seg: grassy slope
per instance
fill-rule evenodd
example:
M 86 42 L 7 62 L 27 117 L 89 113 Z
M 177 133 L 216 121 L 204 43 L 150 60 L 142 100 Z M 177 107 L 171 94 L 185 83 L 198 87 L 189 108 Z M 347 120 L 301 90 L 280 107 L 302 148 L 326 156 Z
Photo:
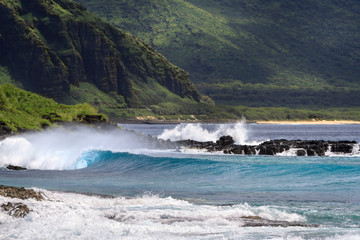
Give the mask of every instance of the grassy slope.
M 37 130 L 47 126 L 51 126 L 54 122 L 67 121 L 79 121 L 78 116 L 82 116 L 88 114 L 97 114 L 97 112 L 94 108 L 87 104 L 79 104 L 72 106 L 57 103 L 53 100 L 42 97 L 36 94 L 19 89 L 9 84 L 2 84 L 0 87 L 0 125 L 5 125 L 10 127 L 14 131 L 21 129 Z
M 101 112 L 109 113 L 114 120 L 133 119 L 137 118 L 141 120 L 190 120 L 221 121 L 241 119 L 243 117 L 249 120 L 304 120 L 321 119 L 334 120 L 338 119 L 353 120 L 360 120 L 360 107 L 348 108 L 325 108 L 321 110 L 315 110 L 293 109 L 285 107 L 256 107 L 236 106 L 214 105 L 210 100 L 207 102 L 195 103 L 191 101 L 185 102 L 181 102 L 177 101 L 178 96 L 165 91 L 160 91 L 156 94 L 163 94 L 169 101 L 143 108 L 129 108 L 124 104 L 123 100 L 115 95 L 110 96 L 98 90 L 94 85 L 87 83 L 81 83 L 79 87 L 71 87 L 71 95 L 76 99 L 68 99 L 69 102 L 87 102 L 96 108 Z
M 108 0 L 105 4 L 98 0 L 78 0 L 105 20 L 131 32 L 161 52 L 171 61 L 190 72 L 199 89 L 210 96 L 218 103 L 254 106 L 328 107 L 359 106 L 360 82 L 358 81 L 360 74 L 360 33 L 357 28 L 360 21 L 360 6 L 356 0 L 351 0 L 346 2 L 325 0 L 319 1 L 296 1 L 274 0 L 267 1 L 257 0 L 238 0 L 234 1 L 218 0 L 146 0 L 139 2 L 131 0 Z
M 81 102 L 88 102 L 101 112 L 118 113 L 110 116 L 116 119 L 126 119 L 139 117 L 144 120 L 151 120 L 155 119 L 168 120 L 219 120 L 239 119 L 243 116 L 250 120 L 282 120 L 327 119 L 331 120 L 336 119 L 343 119 L 360 120 L 360 108 L 330 109 L 326 109 L 318 111 L 284 108 L 276 108 L 272 107 L 262 108 L 239 106 L 216 106 L 210 103 L 197 103 L 189 102 L 180 106 L 171 102 L 154 105 L 148 108 L 136 109 L 127 108 L 123 100 L 117 96 L 110 96 L 97 89 L 94 85 L 87 83 L 81 83 L 79 88 L 72 86 L 71 91 L 74 99 L 68 99 L 68 101 Z M 0 85 L 0 126 L 3 122 L 14 130 L 21 129 L 39 129 L 45 126 L 51 125 L 53 121 L 69 121 L 76 120 L 78 115 L 85 114 L 92 114 L 96 113 L 95 109 L 86 104 L 79 104 L 74 106 L 70 106 L 56 103 L 52 100 L 41 97 L 38 95 L 24 91 L 7 84 Z M 12 79 L 8 74 L 0 75 L 0 82 L 4 81 L 4 76 L 6 80 Z M 53 116 L 52 121 L 43 117 L 52 113 L 56 113 L 57 117 Z M 171 101 L 171 97 L 177 98 L 177 96 L 166 95 Z
M 4 84 L 9 83 L 9 84 L 14 83 L 12 78 L 11 78 L 10 74 L 7 69 L 6 67 L 0 66 L 0 84 Z

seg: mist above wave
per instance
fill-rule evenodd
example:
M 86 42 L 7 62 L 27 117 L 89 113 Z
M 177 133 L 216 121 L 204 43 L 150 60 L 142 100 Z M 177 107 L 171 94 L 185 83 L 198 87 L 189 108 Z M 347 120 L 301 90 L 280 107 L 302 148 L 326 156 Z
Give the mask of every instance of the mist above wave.
M 210 130 L 206 129 L 203 125 L 199 123 L 195 124 L 182 124 L 176 125 L 176 127 L 172 129 L 165 129 L 161 135 L 157 136 L 161 139 L 174 141 L 191 139 L 197 141 L 211 141 L 215 142 L 217 140 L 222 136 L 229 135 L 233 138 L 236 144 L 247 144 L 248 132 L 246 128 L 245 120 L 242 121 L 232 124 L 226 124 L 216 125 L 214 129 Z
M 36 133 L 26 134 L 10 137 L 0 142 L 0 166 L 4 167 L 9 164 L 22 166 L 31 169 L 57 170 L 72 169 L 87 167 L 86 162 L 77 163 L 80 157 L 84 152 L 95 150 L 100 150 L 118 152 L 135 152 L 145 147 L 142 143 L 139 136 L 130 132 L 113 129 L 109 131 L 99 130 L 86 127 L 74 127 L 70 128 L 58 128 Z
M 25 167 L 29 169 L 56 170 L 61 170 L 85 168 L 93 162 L 94 157 L 88 158 L 88 155 L 97 151 L 127 152 L 136 153 L 145 153 L 149 148 L 145 137 L 135 133 L 114 128 L 106 131 L 87 127 L 72 126 L 72 127 L 58 128 L 40 132 L 19 135 L 7 138 L 0 142 L 0 167 L 4 167 L 8 165 L 15 165 Z M 211 130 L 207 130 L 202 124 L 179 124 L 173 129 L 164 131 L 159 137 L 161 139 L 176 141 L 176 140 L 189 139 L 200 141 L 215 141 L 224 135 L 229 135 L 233 137 L 236 143 L 241 144 L 246 143 L 247 136 L 247 132 L 244 121 L 233 124 L 226 124 L 216 125 L 215 129 Z

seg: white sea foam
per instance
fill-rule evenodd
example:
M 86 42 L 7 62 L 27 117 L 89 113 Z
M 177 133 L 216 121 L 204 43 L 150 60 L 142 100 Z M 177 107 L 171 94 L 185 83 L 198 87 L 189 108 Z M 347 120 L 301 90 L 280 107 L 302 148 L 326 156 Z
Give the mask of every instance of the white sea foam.
M 356 157 L 360 156 L 359 144 L 354 144 L 353 149 L 351 153 L 340 153 L 342 152 L 337 153 L 335 152 L 331 152 L 331 145 L 329 145 L 327 150 L 324 154 L 325 156 L 330 157 Z M 302 148 L 291 148 L 288 150 L 284 151 L 280 153 L 276 153 L 276 156 L 297 156 L 297 151 L 300 150 L 306 150 Z M 307 156 L 307 153 L 304 155 Z
M 246 128 L 245 120 L 234 124 L 224 124 L 218 125 L 214 130 L 210 131 L 205 128 L 204 125 L 199 123 L 195 124 L 191 123 L 187 124 L 178 124 L 175 128 L 171 129 L 167 129 L 163 131 L 164 132 L 158 137 L 165 140 L 170 140 L 174 141 L 181 140 L 185 140 L 189 139 L 199 141 L 212 141 L 214 142 L 220 138 L 221 136 L 228 135 L 232 136 L 236 144 L 246 144 L 247 142 L 248 132 Z
M 144 152 L 144 148 L 141 144 L 137 136 L 123 131 L 98 131 L 94 129 L 82 127 L 74 128 L 59 128 L 37 133 L 26 134 L 7 138 L 0 142 L 0 168 L 10 164 L 22 166 L 31 169 L 40 169 L 57 170 L 81 168 L 86 167 L 87 163 L 77 163 L 78 159 L 82 153 L 91 150 L 107 150 L 117 152 L 132 152 L 137 153 Z
M 127 152 L 152 155 L 154 149 L 148 149 L 141 145 L 140 136 L 125 131 L 113 130 L 107 132 L 85 127 L 74 127 L 70 128 L 62 128 L 52 129 L 42 132 L 26 134 L 10 137 L 0 142 L 0 167 L 4 167 L 10 164 L 25 167 L 29 169 L 56 170 L 78 169 L 87 167 L 89 163 L 80 160 L 80 156 L 88 151 L 95 150 L 100 150 L 118 152 Z M 216 140 L 223 135 L 231 135 L 237 143 L 244 143 L 246 139 L 247 133 L 243 121 L 236 124 L 225 124 L 221 125 L 215 130 L 210 132 L 203 128 L 201 124 L 195 124 L 179 125 L 168 133 L 164 132 L 161 136 L 179 134 L 179 138 L 170 138 L 173 140 L 188 138 L 205 141 Z
M 331 152 L 331 145 L 329 145 L 328 149 L 325 153 L 325 156 L 332 157 L 356 157 L 360 156 L 359 144 L 354 144 L 353 148 L 351 153 L 339 153 Z
M 338 234 L 334 234 L 334 236 L 328 237 L 315 237 L 311 238 L 298 236 L 294 236 L 290 235 L 285 237 L 279 237 L 267 238 L 265 239 L 278 240 L 306 240 L 310 239 L 315 240 L 358 240 L 360 239 L 360 235 L 358 233 L 356 234 L 342 234 L 344 235 Z
M 354 144 L 352 152 L 352 155 L 360 155 L 360 145 L 358 144 Z
M 301 148 L 291 148 L 288 150 L 284 151 L 280 153 L 276 153 L 276 156 L 297 156 L 297 151 L 300 150 L 304 150 Z
M 258 228 L 244 228 L 242 217 L 247 216 L 258 216 L 272 220 L 291 221 L 306 221 L 304 217 L 294 213 L 289 213 L 271 206 L 265 206 L 255 207 L 245 203 L 233 206 L 196 205 L 189 202 L 168 197 L 163 198 L 158 196 L 148 195 L 132 198 L 117 197 L 113 198 L 106 198 L 69 193 L 61 193 L 42 190 L 48 200 L 39 202 L 34 200 L 15 200 L 26 204 L 32 211 L 23 219 L 15 219 L 0 210 L 0 239 L 161 239 L 248 239 L 249 234 L 257 234 Z M 280 231 L 280 236 L 290 230 L 294 231 L 296 228 L 269 228 L 262 228 L 261 233 L 269 231 L 274 235 L 274 231 Z M 0 203 L 11 201 L 15 201 L 4 197 L 0 197 Z

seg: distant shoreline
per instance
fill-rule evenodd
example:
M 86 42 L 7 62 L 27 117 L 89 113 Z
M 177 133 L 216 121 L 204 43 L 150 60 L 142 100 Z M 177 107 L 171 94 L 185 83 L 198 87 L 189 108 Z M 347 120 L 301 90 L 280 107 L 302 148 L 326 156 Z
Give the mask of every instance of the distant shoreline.
M 290 124 L 299 125 L 297 124 L 304 125 L 331 125 L 350 124 L 360 124 L 360 121 L 346 120 L 300 120 L 298 121 L 255 121 L 256 123 L 261 124 L 287 124 L 292 125 Z
M 330 125 L 353 124 L 360 124 L 360 121 L 348 120 L 291 120 L 271 120 L 267 121 L 261 120 L 246 120 L 245 123 L 267 124 L 271 124 L 298 125 Z M 235 123 L 241 121 L 240 119 L 238 120 L 209 120 L 205 121 L 201 120 L 193 121 L 195 120 L 147 120 L 149 121 L 135 119 L 117 120 L 111 120 L 120 124 L 147 124 L 151 125 L 162 124 L 175 124 L 173 125 L 184 123 L 205 123 L 210 124 L 215 123 L 213 124 L 220 123 Z

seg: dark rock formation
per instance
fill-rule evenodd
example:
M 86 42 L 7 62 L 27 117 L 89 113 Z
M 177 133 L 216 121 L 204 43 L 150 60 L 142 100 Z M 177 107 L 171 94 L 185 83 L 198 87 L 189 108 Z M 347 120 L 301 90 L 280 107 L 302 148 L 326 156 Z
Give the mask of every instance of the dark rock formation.
M 224 153 L 231 154 L 240 154 L 251 155 L 255 155 L 257 150 L 255 147 L 256 146 L 241 145 L 235 146 L 237 145 L 234 145 L 229 149 L 224 150 Z
M 312 224 L 308 224 L 300 222 L 290 222 L 286 221 L 270 220 L 256 216 L 242 216 L 240 217 L 231 217 L 227 218 L 228 221 L 234 223 L 239 224 L 239 227 L 269 227 L 267 226 L 274 227 L 318 227 L 318 225 Z M 203 218 L 193 217 L 188 217 L 176 216 L 164 215 L 159 218 L 155 218 L 152 220 L 160 223 L 169 225 L 184 222 L 192 222 L 203 221 Z M 109 219 L 119 222 L 126 222 L 135 218 L 122 215 L 111 214 L 106 216 Z
M 13 203 L 9 202 L 6 204 L 2 204 L 1 207 L 3 210 L 4 211 L 8 212 L 9 215 L 18 218 L 23 218 L 31 211 L 28 207 L 28 206 L 22 203 Z
M 6 186 L 0 185 L 0 196 L 8 197 L 12 198 L 16 198 L 24 200 L 27 199 L 32 198 L 38 201 L 44 200 L 44 198 L 41 192 L 37 192 L 31 189 L 26 189 L 22 187 L 18 187 Z
M 183 140 L 175 142 L 177 146 L 181 147 L 199 149 L 203 149 L 210 152 L 217 151 L 221 151 L 227 154 L 236 154 L 253 155 L 257 154 L 262 155 L 275 155 L 291 149 L 296 149 L 296 156 L 324 156 L 327 151 L 334 153 L 339 153 L 347 154 L 352 153 L 353 147 L 356 143 L 356 141 L 342 141 L 304 140 L 286 140 L 284 139 L 267 141 L 255 146 L 247 145 L 235 145 L 231 136 L 222 136 L 216 143 L 212 142 L 201 142 L 190 140 Z
M 259 151 L 259 154 L 264 155 L 275 155 L 276 153 L 280 153 L 282 152 L 290 149 L 290 147 L 287 142 L 287 141 L 282 139 L 280 140 L 274 140 L 261 143 L 258 147 Z
M 10 170 L 26 170 L 26 168 L 19 166 L 12 165 L 8 165 L 6 168 Z
M 284 221 L 270 220 L 266 219 L 256 216 L 247 216 L 245 217 L 241 217 L 244 223 L 243 227 L 265 227 L 263 226 L 270 227 L 314 227 L 318 227 L 318 225 L 312 224 L 308 224 L 300 222 L 292 222 Z
M 136 105 L 138 100 L 134 93 L 133 84 L 141 86 L 151 80 L 158 83 L 178 95 L 191 98 L 198 101 L 201 97 L 190 80 L 188 73 L 171 64 L 161 55 L 157 53 L 149 46 L 141 42 L 130 34 L 103 22 L 85 10 L 83 6 L 70 0 L 21 0 L 17 1 L 3 0 L 0 4 L 0 52 L 0 65 L 7 66 L 15 80 L 22 82 L 24 88 L 61 101 L 65 95 L 70 93 L 70 84 L 78 86 L 80 82 L 89 82 L 94 84 L 105 93 L 115 93 L 123 96 L 129 106 Z
M 12 133 L 12 129 L 8 126 L 7 127 L 6 123 L 0 121 L 0 135 L 10 135 Z
M 351 153 L 353 148 L 351 144 L 353 142 L 343 141 L 341 142 L 333 143 L 331 146 L 331 151 L 334 152 L 347 153 Z
M 0 121 L 0 141 L 4 139 L 9 136 L 13 135 L 14 133 L 10 127 L 6 125 L 6 123 Z
M 231 136 L 223 136 L 215 143 L 219 144 L 217 145 L 226 146 L 234 144 L 235 142 Z
M 299 149 L 301 150 L 297 150 L 296 154 L 298 155 L 296 156 L 306 156 L 307 152 L 303 149 Z

